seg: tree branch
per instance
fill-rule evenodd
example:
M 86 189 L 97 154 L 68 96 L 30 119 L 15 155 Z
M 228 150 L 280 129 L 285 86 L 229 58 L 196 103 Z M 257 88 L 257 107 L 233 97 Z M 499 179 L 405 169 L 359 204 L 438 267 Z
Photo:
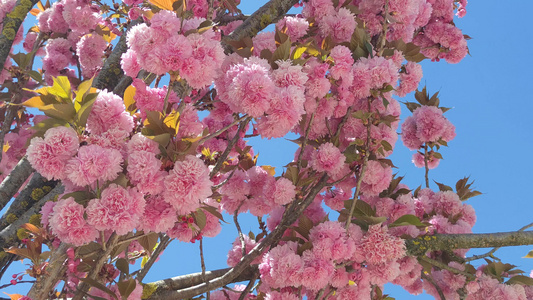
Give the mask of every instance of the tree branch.
M 42 300 L 49 299 L 48 296 L 57 283 L 62 277 L 67 267 L 64 264 L 67 258 L 66 251 L 70 246 L 70 245 L 66 243 L 62 243 L 59 247 L 52 252 L 52 256 L 46 269 L 46 273 L 37 278 L 37 282 L 33 285 L 28 294 L 28 297 L 35 300 Z
M 28 13 L 31 9 L 39 0 L 17 0 L 13 11 L 7 14 L 2 21 L 3 25 L 2 31 L 0 35 L 0 71 L 3 70 L 6 61 L 9 55 L 16 35 L 19 29 L 26 17 Z
M 26 158 L 22 158 L 19 162 L 15 167 L 11 173 L 4 179 L 0 185 L 0 210 L 4 208 L 11 199 L 17 192 L 22 185 L 27 179 L 34 171 L 29 162 Z
M 245 37 L 252 37 L 269 25 L 278 21 L 289 11 L 289 9 L 299 2 L 299 0 L 271 0 L 256 11 L 231 33 L 224 39 L 238 41 Z
M 57 185 L 54 189 L 49 192 L 44 196 L 35 204 L 31 208 L 27 209 L 23 215 L 19 217 L 16 221 L 10 224 L 0 232 L 0 245 L 6 248 L 14 245 L 17 240 L 16 234 L 21 225 L 27 223 L 31 216 L 38 213 L 43 205 L 48 201 L 52 200 L 56 196 L 64 192 L 64 187 L 61 185 Z
M 106 89 L 113 92 L 118 95 L 122 96 L 126 88 L 132 81 L 131 77 L 127 76 L 123 83 L 121 79 L 125 76 L 120 63 L 122 54 L 126 52 L 128 49 L 126 41 L 127 32 L 134 26 L 142 22 L 138 19 L 131 22 L 126 31 L 121 35 L 119 42 L 115 46 L 112 52 L 105 62 L 102 68 L 94 80 L 93 86 L 99 89 Z M 120 90 L 116 88 L 120 86 Z
M 405 241 L 408 255 L 418 256 L 423 255 L 428 251 L 443 250 L 450 250 L 476 248 L 505 247 L 509 246 L 532 245 L 533 243 L 533 231 L 526 231 L 524 232 L 505 232 L 478 234 L 438 234 L 431 236 L 423 236 Z
M 58 182 L 50 181 L 46 181 L 40 174 L 36 172 L 32 177 L 30 181 L 19 194 L 13 202 L 9 207 L 0 220 L 0 230 L 2 230 L 11 224 L 14 219 L 18 219 L 22 215 L 24 214 L 27 209 L 31 207 L 44 196 L 56 186 Z M 47 185 L 49 189 L 43 190 Z

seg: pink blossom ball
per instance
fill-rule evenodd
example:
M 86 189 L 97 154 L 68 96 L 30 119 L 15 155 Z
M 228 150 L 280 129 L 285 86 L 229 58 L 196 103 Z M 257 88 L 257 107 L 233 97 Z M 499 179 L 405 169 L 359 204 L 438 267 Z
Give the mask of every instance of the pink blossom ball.
M 164 182 L 165 187 L 164 198 L 168 203 L 172 204 L 179 214 L 187 214 L 195 210 L 200 207 L 200 202 L 203 201 L 212 194 L 211 187 L 213 183 L 209 178 L 209 171 L 201 159 L 191 155 L 187 155 L 184 160 L 175 162 L 173 169 L 169 173 Z
M 319 146 L 318 151 L 313 153 L 311 159 L 309 163 L 312 168 L 319 172 L 327 172 L 331 175 L 336 175 L 342 168 L 344 164 L 346 158 L 340 151 L 340 150 L 331 143 L 328 142 Z

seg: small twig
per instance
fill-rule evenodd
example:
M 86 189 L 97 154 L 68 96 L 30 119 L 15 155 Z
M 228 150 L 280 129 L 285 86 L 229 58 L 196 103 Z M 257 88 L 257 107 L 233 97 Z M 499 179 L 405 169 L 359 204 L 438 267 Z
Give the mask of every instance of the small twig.
M 137 234 L 130 237 L 125 238 L 120 240 L 119 241 L 116 245 L 117 246 L 121 245 L 125 243 L 131 242 L 145 236 L 149 235 L 151 233 L 144 233 L 144 232 L 141 234 Z
M 228 144 L 228 145 L 223 153 L 218 159 L 210 174 L 210 178 L 213 178 L 218 172 L 222 166 L 232 149 L 235 145 L 239 139 L 241 131 L 243 131 L 251 119 L 251 117 L 247 117 L 243 122 L 241 122 L 234 137 Z
M 428 281 L 434 286 L 438 293 L 441 300 L 446 300 L 445 296 L 442 290 L 435 281 L 431 277 L 427 275 L 422 271 L 422 275 L 421 276 L 423 279 Z
M 426 188 L 429 188 L 429 179 L 428 172 L 429 174 L 428 159 L 428 153 L 427 144 L 424 144 L 424 155 L 425 173 L 425 178 Z
M 257 280 L 259 276 L 259 272 L 255 271 L 253 275 L 246 287 L 241 293 L 238 299 L 239 300 L 244 300 L 245 298 L 250 292 L 253 288 L 256 280 Z
M 206 284 L 209 284 L 209 282 L 206 277 L 206 269 L 204 257 L 203 248 L 203 238 L 201 238 L 199 243 L 200 257 L 201 261 L 202 277 L 204 282 L 206 282 Z M 206 300 L 209 300 L 210 298 L 210 291 L 207 291 L 206 296 Z
M 17 281 L 17 284 L 22 283 L 34 283 L 37 281 L 33 280 L 31 281 Z M 14 285 L 10 283 L 2 285 L 1 284 L 0 289 L 1 289 Z
M 315 300 L 320 300 L 320 299 L 324 293 L 325 291 L 325 287 L 321 289 L 320 290 L 317 295 L 316 294 Z
M 359 173 L 355 192 L 350 208 L 348 216 L 345 224 L 345 228 L 348 229 L 351 223 L 353 214 L 354 214 L 356 203 L 358 200 L 361 188 L 361 184 L 365 173 L 369 157 L 370 144 L 371 140 L 371 124 L 372 124 L 371 120 L 367 120 L 367 139 L 365 147 L 364 159 Z M 371 103 L 369 102 L 372 100 L 368 100 L 368 108 L 370 112 Z
M 300 152 L 298 156 L 297 166 L 298 170 L 298 172 L 300 171 L 302 163 L 302 159 L 305 148 L 307 144 L 308 137 L 311 129 L 312 124 L 314 120 L 315 113 L 314 112 L 311 116 L 308 126 L 306 129 L 304 136 L 304 140 L 303 140 Z
M 142 282 L 147 273 L 155 262 L 163 250 L 169 245 L 172 240 L 171 238 L 166 235 L 165 235 L 160 238 L 160 242 L 156 248 L 151 255 L 147 262 L 144 266 L 139 272 L 136 278 L 139 282 Z
M 436 260 L 430 258 L 424 255 L 419 257 L 419 260 L 426 262 L 441 269 L 447 270 L 455 274 L 463 275 L 469 279 L 473 280 L 476 278 L 475 275 L 469 273 L 449 266 L 443 263 Z
M 388 28 L 388 24 L 387 17 L 389 13 L 389 0 L 386 0 L 385 2 L 383 19 L 383 32 L 379 42 L 378 49 L 378 55 L 381 56 L 384 50 L 386 43 L 386 39 Z
M 238 231 L 239 238 L 241 243 L 242 256 L 244 257 L 246 254 L 246 250 L 245 245 L 244 236 L 241 229 L 240 225 L 238 221 L 238 212 L 244 203 L 244 199 L 239 205 L 235 211 L 233 216 L 234 222 Z
M 207 141 L 218 136 L 226 131 L 231 128 L 238 123 L 248 117 L 247 115 L 243 115 L 243 116 L 235 120 L 230 124 L 209 135 L 206 136 L 201 139 L 200 140 L 198 144 L 201 145 Z

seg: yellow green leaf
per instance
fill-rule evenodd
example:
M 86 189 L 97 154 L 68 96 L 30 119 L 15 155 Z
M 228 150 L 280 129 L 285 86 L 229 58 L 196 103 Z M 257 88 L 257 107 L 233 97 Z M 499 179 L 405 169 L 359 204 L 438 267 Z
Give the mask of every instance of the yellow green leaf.
M 76 114 L 73 103 L 64 103 L 62 104 L 51 104 L 41 107 L 40 110 L 46 115 L 50 117 L 58 119 L 67 121 L 71 121 L 75 115 Z
M 533 258 L 533 250 L 531 251 L 529 251 L 527 255 L 522 258 Z
M 172 111 L 169 115 L 165 117 L 164 121 L 163 121 L 166 126 L 174 130 L 174 134 L 177 134 L 179 129 L 179 124 L 180 116 L 179 112 L 175 111 Z
M 3 150 L 3 152 L 7 152 L 9 150 L 10 146 L 8 141 L 7 140 L 3 146 L 2 152 Z
M 299 46 L 301 47 L 298 47 L 294 50 L 292 55 L 292 59 L 296 59 L 300 58 L 303 54 L 304 53 L 306 52 L 308 48 L 304 46 Z
M 273 167 L 269 165 L 264 165 L 260 167 L 265 170 L 269 175 L 274 176 L 275 174 L 275 167 Z
M 176 1 L 170 0 L 149 0 L 150 3 L 162 9 L 167 10 L 173 11 L 173 3 Z
M 71 97 L 71 88 L 70 83 L 67 76 L 60 76 L 59 77 L 53 78 L 53 83 L 52 87 L 49 87 L 48 90 L 49 93 L 59 97 L 64 100 L 65 103 L 70 102 L 72 102 Z
M 31 107 L 38 108 L 42 107 L 46 105 L 42 100 L 40 96 L 36 96 L 27 100 L 20 105 L 22 105 L 27 107 Z
M 77 125 L 81 127 L 85 127 L 88 117 L 92 109 L 92 107 L 98 95 L 97 93 L 91 93 L 84 97 L 83 104 L 80 108 L 76 113 Z
M 132 85 L 131 85 L 125 90 L 123 100 L 127 111 L 132 115 L 136 112 L 137 108 L 136 107 L 136 103 L 134 99 L 135 94 L 136 92 L 136 88 Z
M 91 78 L 91 79 L 84 81 L 83 82 L 79 84 L 75 99 L 75 107 L 77 113 L 82 106 L 84 97 L 91 89 L 91 88 L 94 77 Z

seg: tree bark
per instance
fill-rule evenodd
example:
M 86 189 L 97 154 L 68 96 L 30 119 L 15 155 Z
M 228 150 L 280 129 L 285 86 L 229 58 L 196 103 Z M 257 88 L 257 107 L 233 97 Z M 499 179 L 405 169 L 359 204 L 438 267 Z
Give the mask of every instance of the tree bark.
M 27 179 L 34 171 L 29 162 L 26 158 L 22 158 L 19 162 L 8 176 L 4 179 L 0 185 L 0 210 L 4 208 L 14 195 L 15 195 L 22 185 Z
M 17 0 L 13 11 L 9 13 L 4 17 L 3 22 L 3 26 L 2 31 L 0 35 L 0 72 L 4 67 L 5 63 L 9 55 L 16 35 L 19 29 L 26 17 L 29 12 L 32 8 L 39 0 Z

